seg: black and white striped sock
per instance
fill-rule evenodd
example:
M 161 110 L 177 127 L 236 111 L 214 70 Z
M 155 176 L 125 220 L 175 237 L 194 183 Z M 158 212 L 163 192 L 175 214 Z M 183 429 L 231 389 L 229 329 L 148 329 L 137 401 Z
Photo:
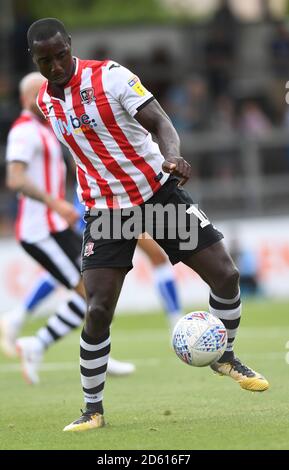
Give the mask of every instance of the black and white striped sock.
M 228 341 L 226 351 L 218 362 L 225 362 L 233 359 L 234 355 L 233 350 L 233 345 L 238 329 L 240 323 L 241 315 L 241 306 L 240 291 L 238 295 L 231 299 L 227 299 L 221 298 L 216 295 L 211 291 L 210 294 L 209 305 L 209 309 L 210 313 L 219 318 L 223 323 L 226 328 L 228 336 Z
M 98 412 L 98 413 L 103 414 L 103 408 L 102 404 L 103 396 L 103 391 L 105 383 L 110 347 L 110 334 L 108 329 L 107 333 L 100 338 L 96 340 L 88 336 L 83 328 L 81 335 L 80 342 L 80 361 L 81 381 L 84 394 L 84 400 L 88 411 Z
M 56 313 L 48 319 L 47 325 L 41 328 L 36 335 L 44 345 L 46 349 L 55 342 L 69 333 L 74 329 L 80 326 L 83 322 L 86 310 L 86 301 L 81 296 L 76 293 L 73 293 L 70 300 L 61 304 Z

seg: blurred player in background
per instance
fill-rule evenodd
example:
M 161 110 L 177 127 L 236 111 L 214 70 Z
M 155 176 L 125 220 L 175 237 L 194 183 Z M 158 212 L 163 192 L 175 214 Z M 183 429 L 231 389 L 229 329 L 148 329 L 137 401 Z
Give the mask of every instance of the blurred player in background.
M 16 356 L 16 341 L 26 320 L 31 317 L 41 302 L 53 293 L 59 286 L 59 282 L 52 276 L 48 273 L 43 272 L 40 276 L 24 300 L 23 304 L 18 306 L 14 309 L 3 314 L 0 319 L 0 347 L 6 356 L 11 357 Z M 153 275 L 155 287 L 158 291 L 169 325 L 171 333 L 175 325 L 182 315 L 179 297 L 173 270 L 165 254 L 160 248 L 154 240 L 147 235 L 148 238 L 138 240 L 138 246 L 146 255 L 149 259 L 153 267 Z M 110 359 L 108 371 L 111 375 L 121 375 L 123 369 L 118 360 Z M 82 218 L 76 224 L 81 234 L 85 225 Z
M 238 267 L 240 274 L 240 286 L 241 292 L 243 296 L 262 296 L 262 287 L 260 281 L 260 263 L 258 257 L 258 253 L 248 246 L 242 246 L 238 237 L 235 236 L 231 239 L 229 248 L 231 255 L 234 261 Z
M 153 276 L 155 287 L 159 294 L 169 325 L 171 332 L 173 331 L 175 325 L 182 315 L 181 307 L 173 269 L 166 255 L 156 242 L 146 233 L 146 238 L 140 238 L 137 245 L 148 258 L 151 263 L 153 270 Z
M 26 320 L 33 315 L 39 304 L 55 290 L 58 284 L 55 278 L 47 272 L 41 272 L 39 275 L 32 288 L 25 297 L 23 303 L 12 309 L 2 314 L 0 318 L 0 348 L 7 357 L 12 357 L 16 356 L 16 341 Z
M 15 343 L 24 323 L 28 317 L 31 317 L 39 305 L 58 288 L 59 284 L 55 278 L 48 273 L 42 273 L 33 286 L 31 290 L 26 296 L 22 305 L 17 306 L 16 308 L 3 314 L 0 319 L 0 348 L 8 357 L 12 357 L 16 355 Z M 174 273 L 171 264 L 163 251 L 153 239 L 147 233 L 145 238 L 140 238 L 138 242 L 138 246 L 141 250 L 147 256 L 153 267 L 153 278 L 155 287 L 158 292 L 162 305 L 164 309 L 171 333 L 175 325 L 182 315 L 182 311 Z M 76 194 L 74 198 L 74 206 L 80 217 L 74 227 L 81 237 L 85 228 L 84 213 L 84 207 L 79 201 Z M 120 361 L 111 360 L 108 372 L 117 375 L 118 368 L 116 364 Z M 116 365 L 112 369 L 112 364 Z M 120 374 L 122 369 L 119 367 Z
M 62 23 L 55 19 L 47 18 L 34 22 L 28 30 L 28 44 L 35 63 L 47 81 L 40 90 L 38 104 L 60 141 L 68 147 L 77 164 L 78 196 L 87 207 L 82 257 L 82 269 L 88 304 L 88 308 L 80 341 L 81 380 L 86 408 L 80 417 L 64 428 L 64 431 L 83 431 L 104 426 L 102 399 L 106 376 L 106 367 L 110 351 L 110 326 L 125 277 L 132 265 L 132 259 L 138 237 L 130 238 L 123 233 L 128 218 L 126 209 L 136 208 L 141 220 L 138 233 L 148 231 L 145 225 L 145 211 L 169 205 L 175 209 L 173 220 L 164 218 L 155 219 L 149 232 L 166 252 L 173 264 L 181 261 L 199 274 L 210 287 L 210 311 L 224 322 L 229 338 L 227 348 L 221 359 L 210 367 L 219 374 L 229 376 L 247 390 L 262 391 L 269 387 L 267 380 L 244 364 L 234 355 L 233 346 L 240 321 L 241 309 L 238 271 L 224 247 L 221 234 L 195 205 L 191 197 L 183 188 L 191 173 L 190 166 L 180 155 L 180 145 L 179 138 L 167 115 L 149 91 L 144 88 L 139 79 L 127 69 L 112 61 L 97 61 L 81 60 L 71 55 L 71 39 Z M 181 229 L 175 214 L 183 215 L 185 228 L 189 230 L 193 221 L 188 215 L 188 209 L 193 209 L 196 219 L 197 243 L 194 248 L 180 246 L 182 238 L 179 230 L 175 237 L 167 236 L 171 225 Z M 105 213 L 108 230 L 116 209 L 120 209 L 121 237 L 96 237 L 92 231 L 98 225 L 98 218 Z M 158 236 L 157 229 L 159 224 L 166 236 Z M 155 135 L 158 145 L 153 141 L 151 133 Z
M 39 73 L 35 72 L 23 78 L 20 84 L 20 97 L 23 109 L 21 115 L 14 123 L 9 133 L 6 156 L 7 164 L 7 184 L 10 189 L 21 193 L 16 226 L 16 237 L 26 252 L 64 286 L 73 291 L 70 300 L 64 302 L 58 307 L 57 311 L 48 321 L 47 325 L 40 329 L 35 336 L 17 339 L 16 347 L 21 359 L 24 376 L 27 382 L 36 384 L 39 380 L 38 370 L 46 349 L 82 324 L 86 309 L 85 294 L 80 272 L 81 237 L 70 228 L 80 217 L 73 205 L 64 200 L 66 167 L 63 160 L 61 147 L 50 127 L 45 121 L 36 104 L 36 98 L 44 79 Z M 2 344 L 8 354 L 13 352 L 13 341 L 21 328 L 26 312 L 20 309 L 10 317 L 6 315 L 1 320 Z M 109 372 L 114 375 L 122 375 L 132 373 L 135 368 L 133 364 L 111 360 L 108 365 Z M 33 301 L 28 303 L 31 311 L 38 299 L 52 290 L 51 278 L 46 278 L 36 289 Z
M 9 357 L 13 357 L 16 353 L 15 346 L 16 340 L 26 319 L 32 316 L 42 301 L 52 294 L 60 285 L 49 273 L 42 273 L 33 286 L 31 290 L 25 298 L 23 304 L 18 306 L 2 315 L 0 319 L 0 349 Z M 168 322 L 171 333 L 177 321 L 182 317 L 182 312 L 174 273 L 170 264 L 166 256 L 154 240 L 148 238 L 144 239 L 140 239 L 137 246 L 142 250 L 149 259 L 153 267 L 153 277 L 155 286 L 159 294 Z

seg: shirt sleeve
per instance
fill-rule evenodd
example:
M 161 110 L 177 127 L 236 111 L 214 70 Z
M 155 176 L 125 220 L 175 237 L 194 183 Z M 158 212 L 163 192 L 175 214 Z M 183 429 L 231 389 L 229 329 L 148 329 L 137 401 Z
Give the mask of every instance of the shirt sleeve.
M 107 78 L 111 94 L 117 99 L 130 115 L 134 117 L 141 108 L 154 99 L 154 97 L 151 92 L 146 89 L 142 84 L 139 78 L 128 69 L 114 62 L 109 62 L 107 68 Z
M 32 159 L 36 152 L 39 145 L 39 140 L 34 128 L 30 123 L 23 123 L 11 129 L 9 133 L 8 138 L 6 150 L 6 162 L 19 161 L 28 164 Z

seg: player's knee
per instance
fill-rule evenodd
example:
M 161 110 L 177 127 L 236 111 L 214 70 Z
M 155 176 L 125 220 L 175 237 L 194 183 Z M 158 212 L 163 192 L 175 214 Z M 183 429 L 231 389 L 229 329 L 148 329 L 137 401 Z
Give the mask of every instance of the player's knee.
M 214 292 L 217 294 L 227 296 L 235 296 L 238 290 L 239 286 L 239 272 L 236 266 L 232 265 L 228 266 L 224 266 L 222 270 L 217 277 L 214 282 L 212 287 Z
M 106 306 L 99 303 L 93 303 L 88 306 L 86 317 L 86 330 L 88 335 L 94 337 L 92 338 L 97 338 L 102 336 L 109 328 L 111 323 L 113 314 Z
M 228 286 L 232 288 L 233 289 L 238 289 L 239 285 L 239 281 L 240 277 L 239 271 L 236 266 L 232 266 L 228 273 L 226 281 Z

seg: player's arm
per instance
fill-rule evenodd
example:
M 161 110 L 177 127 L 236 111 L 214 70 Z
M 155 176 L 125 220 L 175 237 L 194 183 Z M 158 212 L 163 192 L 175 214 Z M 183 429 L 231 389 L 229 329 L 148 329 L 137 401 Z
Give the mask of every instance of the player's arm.
M 190 176 L 191 172 L 190 166 L 180 155 L 180 141 L 177 133 L 169 118 L 150 92 L 143 86 L 138 77 L 129 70 L 113 62 L 108 62 L 105 74 L 109 91 L 121 104 L 126 111 L 133 117 L 147 130 L 156 135 L 161 152 L 165 159 L 162 170 L 180 177 L 179 185 L 184 185 Z
M 27 164 L 20 161 L 7 162 L 6 184 L 9 189 L 16 192 L 20 192 L 24 195 L 43 203 L 52 210 L 56 212 L 66 220 L 69 225 L 74 225 L 79 217 L 72 204 L 64 200 L 55 198 L 38 188 L 31 180 L 27 174 Z
M 187 181 L 191 174 L 191 165 L 180 156 L 180 140 L 178 135 L 168 116 L 157 101 L 158 100 L 153 100 L 143 107 L 134 117 L 142 126 L 157 137 L 158 142 L 161 152 L 165 159 L 165 161 L 162 166 L 164 172 L 173 174 L 181 178 L 178 186 L 183 186 Z

